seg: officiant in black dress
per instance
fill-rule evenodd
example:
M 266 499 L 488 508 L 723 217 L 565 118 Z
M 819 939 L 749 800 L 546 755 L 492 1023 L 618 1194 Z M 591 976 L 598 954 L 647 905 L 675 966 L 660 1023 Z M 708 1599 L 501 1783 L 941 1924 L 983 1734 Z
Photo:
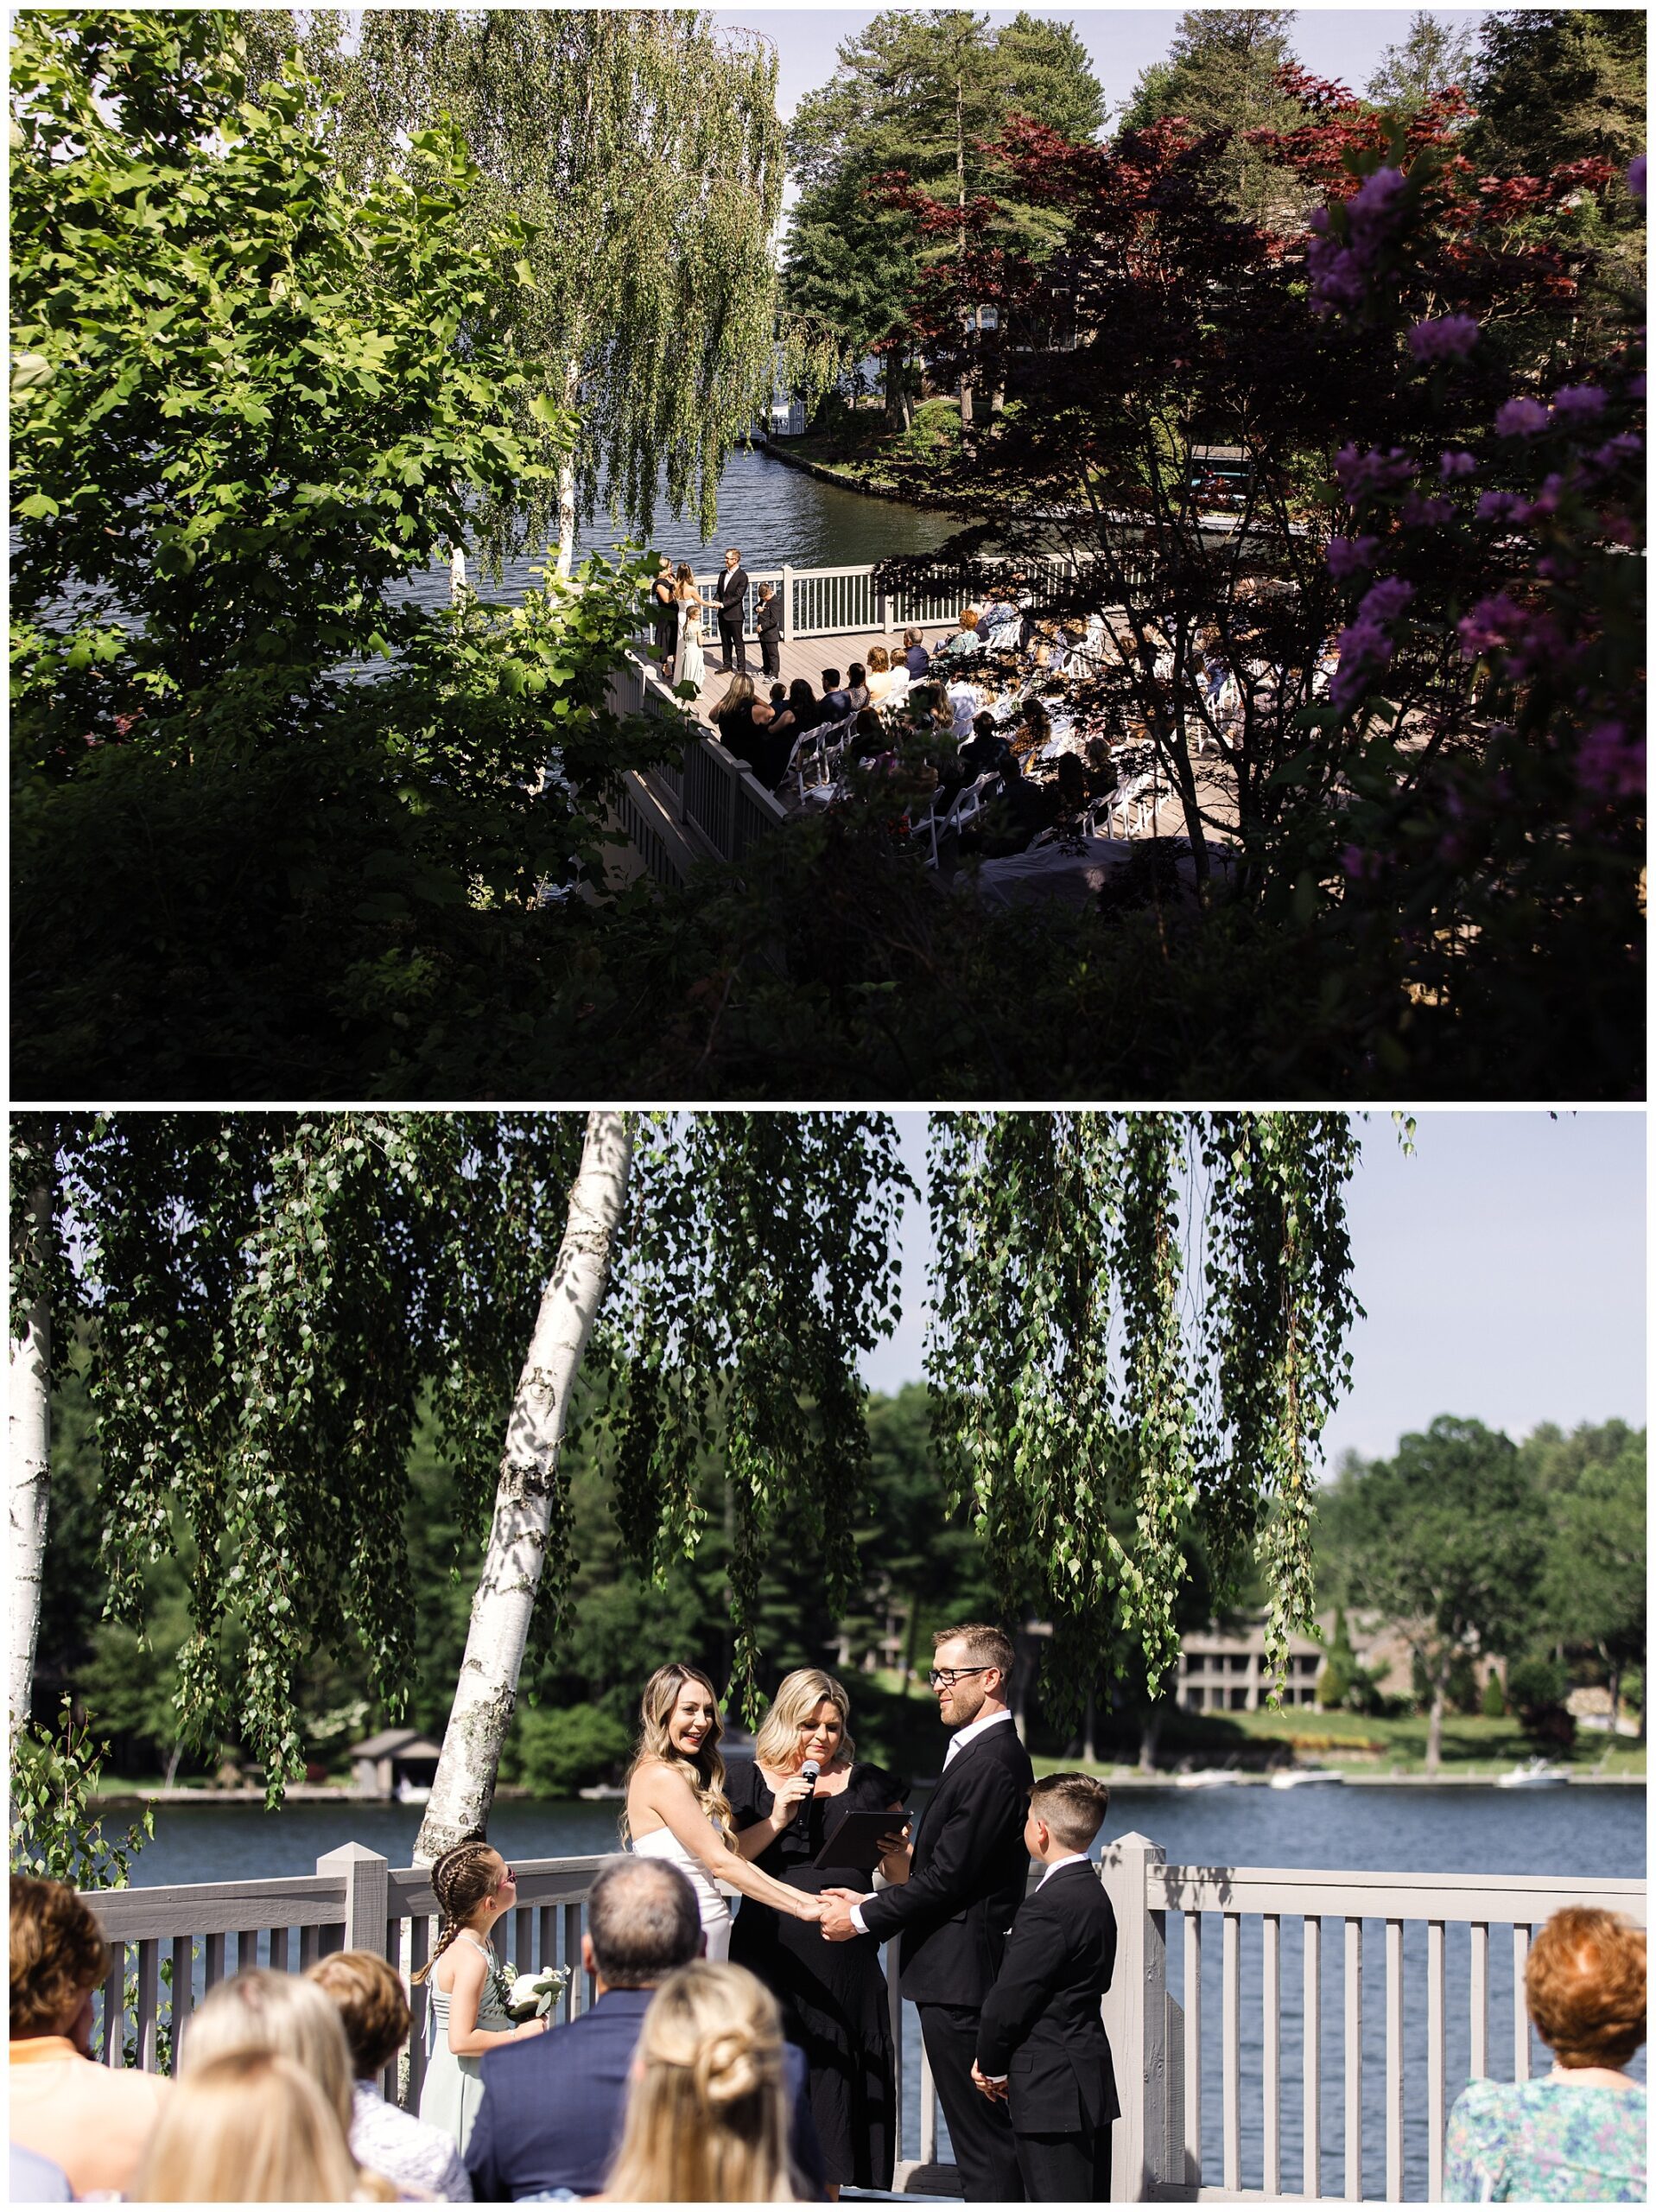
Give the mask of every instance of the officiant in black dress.
M 759 1976 L 781 2003 L 784 2035 L 806 2051 L 812 2111 L 834 2194 L 841 2184 L 890 2190 L 895 2146 L 895 2079 L 889 1993 L 874 1938 L 826 1945 L 814 1923 L 793 1922 L 753 1899 L 744 1899 L 735 1918 L 728 1955 Z M 812 1863 L 847 1812 L 889 1811 L 894 1817 L 880 1872 L 888 1883 L 906 1880 L 910 1854 L 901 1833 L 902 1788 L 889 1771 L 854 1759 L 847 1693 L 837 1680 L 809 1668 L 786 1676 L 756 1737 L 754 1759 L 731 1759 L 726 1783 L 740 1852 L 775 1878 L 813 1894 L 830 1886 L 867 1886 L 868 1874 Z

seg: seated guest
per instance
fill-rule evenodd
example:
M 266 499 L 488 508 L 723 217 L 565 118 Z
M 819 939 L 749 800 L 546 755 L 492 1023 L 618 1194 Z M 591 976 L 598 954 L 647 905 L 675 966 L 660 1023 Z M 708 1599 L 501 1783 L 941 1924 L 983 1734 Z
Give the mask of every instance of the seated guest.
M 797 728 L 802 732 L 814 729 L 822 719 L 822 702 L 819 702 L 812 690 L 808 679 L 800 677 L 793 680 L 789 688 L 788 699 Z
M 761 728 L 758 744 L 758 758 L 752 772 L 767 790 L 775 791 L 785 772 L 803 729 L 796 717 L 787 690 L 779 682 L 772 686 L 767 720 Z
M 762 723 L 756 700 L 754 681 L 749 674 L 733 674 L 725 692 L 708 711 L 708 719 L 718 739 L 725 749 L 752 768 L 757 766 L 760 757 L 760 728 L 771 719 L 769 708 L 765 709 Z
M 983 2001 L 971 2078 L 992 2103 L 1006 2103 L 1026 2198 L 1031 2204 L 1107 2203 L 1110 2192 L 1110 2124 L 1121 2110 L 1099 2006 L 1115 1969 L 1115 1915 L 1088 1853 L 1109 1808 L 1110 1792 L 1090 1774 L 1045 1774 L 1031 1791 L 1023 1847 L 1041 1868 L 1041 1878 L 1017 1910 L 993 1986 Z
M 1011 752 L 1010 745 L 988 712 L 981 712 L 974 718 L 969 739 L 961 748 L 960 758 L 963 765 L 974 775 L 999 768 Z
M 66 2174 L 60 2165 L 13 2142 L 9 2151 L 9 2201 L 12 2203 L 56 2203 L 73 2201 L 73 2194 Z
M 606 2202 L 771 2202 L 796 2201 L 801 2191 L 790 2169 L 787 2132 L 788 2094 L 779 2007 L 755 1975 L 739 1965 L 699 1961 L 679 1970 L 657 1993 L 645 2017 L 638 2045 L 639 2070 L 629 2090 L 625 2132 L 606 2192 Z
M 912 681 L 906 663 L 900 653 L 893 653 L 890 658 L 889 675 L 890 688 L 886 696 L 891 700 L 900 700 L 905 696 Z
M 1085 811 L 1088 795 L 1087 777 L 1080 757 L 1072 752 L 1059 755 L 1056 766 L 1056 789 L 1059 801 L 1058 816 L 1060 820 L 1074 821 Z
M 937 650 L 938 657 L 961 657 L 977 652 L 981 649 L 982 641 L 979 635 L 980 616 L 974 608 L 968 607 L 961 611 L 958 629 Z
M 1529 2016 L 1556 2058 L 1545 2078 L 1517 2084 L 1475 2080 L 1456 2099 L 1446 2132 L 1443 2197 L 1447 2202 L 1631 2202 L 1646 2200 L 1646 2089 L 1624 2070 L 1646 2038 L 1646 1931 L 1604 1910 L 1567 1906 L 1553 1915 L 1533 1941 L 1525 1970 Z
M 621 2137 L 629 2081 L 643 2023 L 657 1987 L 697 1957 L 703 1939 L 696 1893 L 677 1868 L 658 1859 L 623 1856 L 607 1861 L 593 1883 L 581 1948 L 583 1967 L 596 1979 L 596 2000 L 591 2009 L 531 2044 L 502 2050 L 483 2062 L 484 2097 L 465 2153 L 475 2195 L 482 2202 L 521 2201 L 566 2190 L 581 2197 L 597 2194 Z M 795 2164 L 819 2196 L 823 2166 L 805 2090 L 805 2056 L 790 2045 L 784 2061 L 791 2112 L 791 2151 Z
M 923 644 L 921 632 L 911 629 L 904 632 L 903 658 L 912 681 L 925 677 L 930 665 L 930 657 Z
M 133 2197 L 140 2202 L 358 2202 L 359 2174 L 328 2101 L 300 2063 L 275 2051 L 248 2049 L 219 2057 L 181 2079 L 155 2134 Z
M 842 721 L 852 713 L 852 702 L 849 692 L 841 686 L 841 672 L 836 668 L 826 668 L 822 671 L 823 723 Z
M 866 687 L 870 703 L 877 704 L 890 696 L 892 687 L 890 657 L 884 646 L 874 646 L 868 656 Z
M 350 2146 L 358 2162 L 384 2176 L 399 2189 L 411 2187 L 428 2197 L 451 2202 L 472 2202 L 472 2186 L 453 2138 L 444 2130 L 423 2121 L 384 2098 L 378 2079 L 408 2041 L 411 2015 L 400 1978 L 384 1958 L 364 1950 L 332 1954 L 310 1968 L 308 1977 L 336 2008 L 349 2050 L 354 2082 Z
M 853 760 L 866 763 L 892 755 L 893 741 L 875 710 L 870 706 L 858 714 L 852 734 L 849 756 Z
M 864 664 L 853 662 L 849 664 L 846 687 L 853 711 L 860 711 L 871 702 Z
M 1021 637 L 1022 620 L 1018 608 L 1009 600 L 999 593 L 981 613 L 977 627 L 986 646 L 991 650 L 1011 650 L 1019 646 Z
M 216 2060 L 251 2052 L 273 2053 L 293 2060 L 320 2090 L 347 2144 L 353 2126 L 355 2106 L 350 2054 L 339 2012 L 323 1993 L 309 1978 L 252 1967 L 215 1986 L 192 2015 L 183 2037 L 180 2064 L 184 2079 Z M 395 2184 L 376 2171 L 358 2165 L 352 2158 L 357 2193 L 372 2201 L 396 2201 Z
M 10 1921 L 10 2107 L 11 2143 L 62 2169 L 75 2196 L 128 2194 L 173 2088 L 157 2075 L 97 2064 L 91 2056 L 94 1997 L 110 1971 L 110 1953 L 92 1910 L 65 1884 L 15 1874 L 11 1878 Z
M 985 706 L 982 689 L 962 676 L 953 678 L 947 687 L 955 734 L 963 741 L 971 734 L 976 717 Z

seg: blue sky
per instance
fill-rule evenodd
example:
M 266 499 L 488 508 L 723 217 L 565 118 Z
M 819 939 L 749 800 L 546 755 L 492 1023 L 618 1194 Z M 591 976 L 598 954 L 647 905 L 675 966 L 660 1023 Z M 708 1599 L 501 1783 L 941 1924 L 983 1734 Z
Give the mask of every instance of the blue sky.
M 1388 1113 L 1360 1122 L 1363 1155 L 1348 1197 L 1356 1294 L 1367 1316 L 1353 1332 L 1354 1387 L 1327 1430 L 1329 1466 L 1348 1447 L 1368 1458 L 1389 1454 L 1400 1434 L 1445 1412 L 1479 1419 L 1519 1440 L 1545 1419 L 1566 1427 L 1617 1416 L 1642 1426 L 1645 1417 L 1646 1122 L 1639 1112 L 1583 1112 L 1551 1119 L 1544 1111 L 1434 1111 L 1419 1114 L 1414 1154 L 1403 1154 Z M 864 1364 L 870 1386 L 887 1392 L 920 1376 L 929 1228 L 923 1207 L 910 1206 L 904 1224 L 904 1319 L 896 1336 Z M 924 1115 L 898 1115 L 910 1170 L 924 1188 Z
M 714 10 L 718 22 L 761 32 L 776 44 L 779 60 L 778 111 L 789 118 L 802 94 L 829 80 L 835 70 L 837 46 L 857 34 L 878 10 L 803 7 L 746 10 Z M 1088 49 L 1112 111 L 1127 99 L 1143 67 L 1164 56 L 1181 10 L 1033 6 L 1026 13 L 1073 23 Z M 1342 79 L 1360 92 L 1386 47 L 1405 38 L 1413 10 L 1321 7 L 1302 8 L 1291 29 L 1291 43 L 1302 63 L 1317 74 Z M 1448 23 L 1475 24 L 1488 10 L 1435 10 Z M 981 10 L 996 23 L 1012 19 L 1015 9 Z

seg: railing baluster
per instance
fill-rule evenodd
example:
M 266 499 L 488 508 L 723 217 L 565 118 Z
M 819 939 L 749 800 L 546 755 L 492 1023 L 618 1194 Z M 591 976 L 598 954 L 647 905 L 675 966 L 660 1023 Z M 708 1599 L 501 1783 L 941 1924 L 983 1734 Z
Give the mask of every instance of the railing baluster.
M 1469 2074 L 1472 2079 L 1488 2078 L 1488 1924 L 1475 1922 L 1470 1925 L 1469 2000 Z
M 530 1971 L 533 1964 L 532 1955 L 534 1923 L 534 1908 L 528 1906 L 519 1906 L 514 1912 L 513 1963 L 520 1973 Z
M 159 1942 L 155 1938 L 138 1942 L 136 2040 L 138 2068 L 148 2074 L 156 2072 L 159 2003 Z
M 546 1905 L 538 1909 L 537 1963 L 540 1969 L 544 1970 L 557 1964 L 557 1914 L 555 1906 Z
M 1262 2002 L 1263 2058 L 1262 2062 L 1264 2192 L 1270 2198 L 1281 2195 L 1280 2128 L 1280 1917 L 1275 1914 L 1263 1915 Z
M 286 1971 L 288 1967 L 289 1932 L 287 1928 L 271 1928 L 270 1934 L 269 1963 L 272 1971 Z
M 935 2164 L 937 2154 L 937 2102 L 935 2084 L 923 2036 L 922 2039 L 919 2075 L 919 2157 L 922 2165 Z
M 1391 1916 L 1386 1923 L 1386 2005 L 1385 2025 L 1386 2145 L 1386 2187 L 1387 2202 L 1401 2202 L 1403 2192 L 1403 1921 Z
M 428 1982 L 410 1982 L 411 2024 L 407 2109 L 417 2114 L 427 2064 L 425 2027 L 430 2003 Z M 422 1915 L 416 1915 L 410 1923 L 409 1967 L 411 1976 L 427 1963 L 429 1955 L 430 1921 Z
M 593 2000 L 593 1991 L 588 1978 L 583 1974 L 581 1955 L 582 1907 L 579 1903 L 564 1907 L 564 1963 L 569 1967 L 570 1974 L 564 1994 L 565 2018 L 567 2021 L 588 2010 Z
M 302 1927 L 300 1935 L 300 1967 L 302 1972 L 316 1962 L 320 1948 L 320 1929 L 314 1923 Z
M 222 1933 L 208 1934 L 204 1941 L 204 1991 L 210 1992 L 225 1977 L 225 1936 Z M 306 1929 L 307 1936 L 314 1934 L 313 1930 Z
M 1446 2116 L 1446 1931 L 1443 1921 L 1428 1923 L 1427 1989 L 1428 2199 L 1441 2202 L 1443 2184 L 1443 2148 Z
M 111 1966 L 104 1987 L 104 2013 L 101 2050 L 102 2061 L 113 2070 L 121 2070 L 124 2064 L 124 1980 L 126 1945 L 115 1942 L 110 1946 Z
M 181 2049 L 194 2001 L 194 1939 L 187 1935 L 171 1939 L 172 1980 L 170 2018 L 173 2072 L 175 2076 L 179 2070 Z
M 1362 2190 L 1361 2032 L 1361 1975 L 1362 1923 L 1359 1917 L 1347 1916 L 1344 1922 L 1344 2002 L 1345 2021 L 1344 2069 L 1344 2195 L 1348 2201 L 1361 2202 Z
M 1302 2193 L 1312 2200 L 1321 2196 L 1320 2146 L 1321 2122 L 1321 1918 L 1313 1915 L 1304 1921 L 1303 2012 L 1303 2047 Z
M 1240 1913 L 1227 1911 L 1223 1914 L 1221 1965 L 1221 2096 L 1223 2187 L 1232 2194 L 1240 2189 Z
M 1525 1988 L 1525 1975 L 1530 1937 L 1529 1926 L 1515 1923 L 1512 1929 L 1513 1959 L 1513 2082 L 1521 2083 L 1530 2079 L 1529 2024 Z
M 1184 1913 L 1183 1986 L 1183 2019 L 1184 2182 L 1189 2186 L 1200 2187 L 1202 2173 L 1202 1992 L 1201 1988 L 1202 1916 L 1198 1910 Z

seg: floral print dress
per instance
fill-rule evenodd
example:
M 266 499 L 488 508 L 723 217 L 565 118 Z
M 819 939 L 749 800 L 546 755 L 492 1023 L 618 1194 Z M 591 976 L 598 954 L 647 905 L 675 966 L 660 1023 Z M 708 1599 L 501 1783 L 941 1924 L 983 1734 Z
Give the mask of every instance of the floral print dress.
M 1443 2198 L 1446 2202 L 1634 2202 L 1646 2200 L 1647 2100 L 1643 2086 L 1627 2089 L 1545 2080 L 1513 2085 L 1482 2080 L 1471 2082 L 1455 2102 L 1446 2133 Z

